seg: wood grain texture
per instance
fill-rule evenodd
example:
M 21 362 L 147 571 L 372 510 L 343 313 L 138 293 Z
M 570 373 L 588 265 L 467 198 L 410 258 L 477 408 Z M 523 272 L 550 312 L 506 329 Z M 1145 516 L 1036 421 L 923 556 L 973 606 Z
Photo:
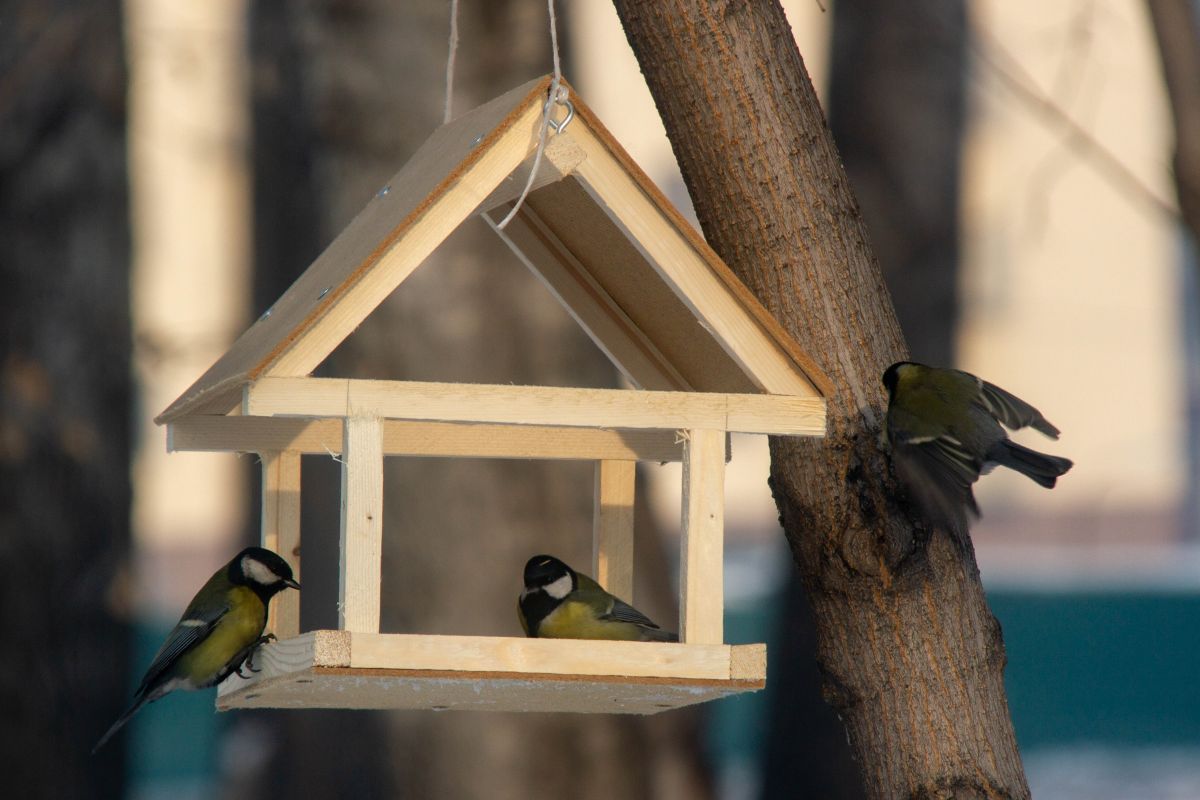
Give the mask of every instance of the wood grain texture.
M 730 676 L 731 680 L 756 680 L 766 675 L 767 659 L 767 649 L 766 644 L 732 645 L 731 653 Z
M 522 711 L 563 711 L 617 713 L 649 713 L 762 688 L 765 684 L 765 645 L 699 645 L 530 639 L 526 638 L 374 634 L 340 631 L 315 631 L 263 646 L 254 657 L 256 672 L 243 679 L 233 674 L 218 689 L 218 708 L 284 707 L 309 708 L 451 708 Z
M 749 433 L 770 433 L 805 436 L 824 436 L 824 401 L 819 398 L 772 395 L 740 395 L 713 393 L 690 393 L 398 381 L 378 381 L 329 378 L 265 378 L 246 388 L 244 410 L 247 415 L 340 416 L 367 412 L 381 417 L 449 421 L 644 429 L 707 428 Z
M 887 461 L 877 445 L 885 399 L 879 379 L 885 367 L 907 353 L 863 224 L 783 12 L 776 3 L 729 4 L 721 14 L 706 0 L 616 0 L 617 10 L 663 118 L 708 242 L 805 350 L 815 356 L 833 383 L 827 440 L 772 439 L 772 485 L 791 549 L 813 608 L 826 696 L 845 723 L 869 797 L 1029 797 L 1002 685 L 1005 655 L 999 627 L 987 607 L 972 552 L 961 553 L 942 532 L 917 531 L 898 501 Z
M 577 116 L 587 123 L 586 132 L 600 142 L 608 154 L 634 179 L 644 194 L 657 208 L 659 212 L 672 221 L 674 227 L 689 240 L 694 251 L 702 257 L 710 272 L 754 319 L 779 347 L 786 351 L 818 393 L 823 396 L 834 390 L 834 385 L 824 371 L 818 358 L 805 350 L 802 344 L 783 326 L 763 303 L 743 282 L 742 277 L 729 267 L 709 243 L 660 191 L 588 107 L 584 104 L 577 104 Z M 585 147 L 585 152 L 592 153 L 597 151 Z
M 820 397 L 820 392 L 799 366 L 767 333 L 693 247 L 665 227 L 654 205 L 630 175 L 616 168 L 604 144 L 581 129 L 576 135 L 589 157 L 576 169 L 580 182 L 592 194 L 593 198 L 642 250 L 659 275 L 689 307 L 703 328 L 711 332 L 727 353 L 763 392 Z
M 301 499 L 301 455 L 295 451 L 260 452 L 261 468 L 261 509 L 260 534 L 262 546 L 277 553 L 292 566 L 294 580 L 301 581 L 300 545 Z M 284 591 L 275 597 L 270 605 L 266 631 L 282 639 L 291 638 L 299 635 L 300 615 L 300 593 L 296 591 Z
M 258 708 L 435 710 L 554 713 L 651 714 L 763 689 L 762 682 L 549 675 L 315 668 L 302 673 L 219 694 L 216 707 L 221 711 Z
M 673 431 L 635 430 L 609 430 L 521 425 L 499 425 L 398 420 L 383 420 L 383 452 L 385 456 L 427 456 L 489 458 L 595 460 L 605 459 L 659 462 L 673 462 L 682 460 L 682 448 Z M 296 419 L 264 417 L 196 415 L 168 424 L 168 448 L 172 451 L 261 452 L 286 449 L 305 454 L 339 455 L 343 444 L 343 422 L 339 419 Z
M 569 175 L 586 156 L 582 149 L 568 136 L 550 135 L 547 141 L 538 173 L 529 189 L 531 193 L 549 184 L 560 180 Z M 478 207 L 477 212 L 486 217 L 488 211 L 503 205 L 507 209 L 524 191 L 537 153 L 531 153 L 521 164 L 516 167 Z M 496 220 L 502 219 L 502 214 Z
M 545 78 L 525 84 L 439 129 L 291 287 L 206 373 L 156 419 L 161 424 L 194 413 L 224 413 L 236 405 L 236 392 L 260 376 L 300 376 L 308 374 L 463 221 L 476 210 L 511 200 L 536 141 L 542 99 L 549 81 Z M 534 185 L 556 182 L 571 170 L 581 178 L 591 196 L 684 303 L 758 388 L 775 393 L 820 396 L 829 384 L 813 360 L 778 326 L 575 95 L 578 123 L 550 142 L 547 168 Z M 649 380 L 652 376 L 644 364 L 639 367 Z M 604 259 L 608 252 L 597 252 L 594 259 Z
M 725 680 L 730 677 L 730 645 L 684 646 L 672 643 L 599 641 L 502 637 L 381 634 L 372 636 L 354 635 L 351 640 L 351 667 L 381 669 L 458 670 L 464 671 L 580 675 L 596 675 Z
M 685 453 L 683 464 L 682 523 L 680 567 L 680 641 L 690 644 L 714 644 L 723 642 L 723 579 L 724 483 L 726 440 L 724 432 L 719 430 L 692 429 L 686 432 Z
M 502 232 L 495 223 L 510 206 L 500 209 L 493 215 L 484 215 L 485 220 L 534 275 L 539 278 L 594 342 L 635 387 L 654 390 L 687 390 L 692 388 L 658 347 L 599 283 L 589 270 L 555 234 L 527 202 Z M 634 268 L 626 262 L 613 267 L 627 272 Z
M 380 612 L 383 494 L 382 424 L 378 417 L 353 416 L 346 419 L 342 461 L 342 483 L 339 580 L 339 627 L 345 631 L 378 632 Z
M 596 462 L 593 501 L 593 554 L 592 575 L 603 588 L 628 603 L 633 604 L 634 542 L 634 503 L 636 472 L 636 462 L 604 460 Z
M 317 366 L 433 249 L 486 199 L 536 146 L 542 100 L 550 82 L 542 77 L 515 89 L 438 129 L 270 309 L 203 375 L 156 419 L 160 424 L 188 413 L 223 413 L 236 404 L 243 384 L 263 374 L 305 375 Z
M 528 198 L 525 207 L 537 216 L 540 226 L 580 265 L 596 288 L 612 300 L 612 304 L 640 331 L 691 390 L 708 392 L 757 393 L 762 389 L 727 352 L 719 340 L 698 321 L 687 301 L 662 279 L 646 256 L 641 244 L 628 238 L 628 231 L 614 221 L 575 176 L 544 187 Z M 653 384 L 644 384 L 640 388 L 653 389 Z

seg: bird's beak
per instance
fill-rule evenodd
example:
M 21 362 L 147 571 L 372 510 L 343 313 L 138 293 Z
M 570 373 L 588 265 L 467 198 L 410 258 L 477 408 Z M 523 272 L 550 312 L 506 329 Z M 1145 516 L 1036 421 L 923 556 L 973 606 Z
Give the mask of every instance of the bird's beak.
M 283 583 L 287 586 L 294 589 L 299 590 L 301 589 L 301 584 L 293 579 L 286 579 Z

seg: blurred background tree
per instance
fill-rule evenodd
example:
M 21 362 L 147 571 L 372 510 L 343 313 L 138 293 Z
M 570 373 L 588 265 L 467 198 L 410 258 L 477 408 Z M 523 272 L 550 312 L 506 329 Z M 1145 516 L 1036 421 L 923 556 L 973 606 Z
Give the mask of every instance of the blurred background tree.
M 97 761 L 88 754 L 98 734 L 117 715 L 127 698 L 130 597 L 127 582 L 117 578 L 128 553 L 131 505 L 130 452 L 132 395 L 124 56 L 119 2 L 70 3 L 21 1 L 7 4 L 0 32 L 0 318 L 0 649 L 5 655 L 0 680 L 0 782 L 12 796 L 35 798 L 119 797 L 124 784 L 119 756 Z

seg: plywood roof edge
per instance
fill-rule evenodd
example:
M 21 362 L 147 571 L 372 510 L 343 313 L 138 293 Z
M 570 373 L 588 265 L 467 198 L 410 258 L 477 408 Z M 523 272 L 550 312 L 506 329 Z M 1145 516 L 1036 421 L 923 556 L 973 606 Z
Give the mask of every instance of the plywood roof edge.
M 155 418 L 155 423 L 161 425 L 191 413 L 225 393 L 232 393 L 261 376 L 326 312 L 343 293 L 378 263 L 381 257 L 407 229 L 429 209 L 466 170 L 476 163 L 535 101 L 540 106 L 553 78 L 544 76 L 506 93 L 511 94 L 527 89 L 519 101 L 512 103 L 510 110 L 501 121 L 482 133 L 482 138 L 458 165 L 451 171 L 415 206 L 344 280 L 330 291 L 298 324 L 283 332 L 265 356 L 249 368 L 214 383 L 209 383 L 209 377 L 228 354 L 229 350 L 183 393 Z M 474 113 L 470 112 L 433 132 L 414 154 L 414 158 L 447 127 L 469 124 Z M 252 325 L 241 334 L 246 335 L 253 329 Z
M 682 234 L 711 267 L 715 274 L 763 329 L 789 356 L 823 397 L 832 397 L 836 392 L 835 386 L 819 365 L 782 326 L 711 247 L 700 232 L 686 219 L 630 156 L 587 105 L 581 101 L 577 92 L 564 80 L 570 92 L 576 115 L 590 128 L 660 210 Z
M 194 392 L 190 389 L 180 396 L 158 415 L 153 419 L 156 425 L 164 425 L 196 413 L 204 413 L 211 410 L 215 413 L 226 413 L 237 405 L 240 401 L 243 387 L 250 382 L 244 372 L 211 385 L 203 387 Z M 228 403 L 221 402 L 227 395 Z M 197 381 L 193 388 L 201 382 Z M 214 408 L 208 409 L 211 404 Z

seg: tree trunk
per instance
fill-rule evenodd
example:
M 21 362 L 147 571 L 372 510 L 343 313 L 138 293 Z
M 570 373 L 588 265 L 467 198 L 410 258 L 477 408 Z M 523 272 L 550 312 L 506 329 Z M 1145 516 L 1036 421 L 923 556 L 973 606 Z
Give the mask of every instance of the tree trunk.
M 262 217 L 258 249 L 268 268 L 287 271 L 262 299 L 263 308 L 316 254 L 302 251 L 315 241 L 329 242 L 441 122 L 448 14 L 444 0 L 409 3 L 375 0 L 352 5 L 312 2 L 285 10 L 260 8 L 254 25 L 259 125 L 269 125 L 277 139 L 256 135 L 258 184 Z M 471 798 L 702 798 L 712 795 L 698 745 L 698 713 L 685 711 L 653 717 L 405 712 L 387 715 L 307 712 L 284 716 L 284 743 L 253 779 L 239 781 L 238 796 L 287 795 L 336 796 L 339 782 L 354 781 L 354 797 Z M 382 630 L 392 632 L 520 636 L 515 606 L 524 562 L 536 552 L 552 552 L 585 569 L 590 565 L 593 472 L 591 464 L 447 459 L 389 459 L 385 474 Z M 569 317 L 481 221 L 469 221 L 329 359 L 328 373 L 353 377 L 614 387 L 616 371 Z M 457 115 L 547 70 L 550 64 L 544 2 L 538 0 L 461 4 L 454 110 Z M 337 465 L 328 459 L 304 460 L 304 627 L 333 624 L 336 612 Z M 665 561 L 645 516 L 638 519 L 638 606 L 666 622 L 674 616 Z M 346 750 L 368 753 L 342 764 Z
M 1155 36 L 1174 125 L 1175 151 L 1173 162 L 1176 189 L 1182 219 L 1194 242 L 1200 247 L 1200 13 L 1192 0 L 1147 0 L 1147 7 Z
M 1188 486 L 1200 486 L 1200 8 L 1191 0 L 1147 0 L 1147 6 L 1156 41 L 1173 121 L 1175 144 L 1173 167 L 1176 191 L 1182 222 L 1192 246 L 1184 250 L 1192 273 L 1184 278 L 1185 369 L 1186 437 L 1184 447 L 1188 464 Z M 1200 496 L 1194 490 L 1187 493 L 1185 501 L 1184 536 L 1192 540 L 1200 540 Z
M 833 7 L 831 79 L 828 100 L 831 131 L 849 177 L 911 352 L 917 359 L 934 364 L 953 364 L 959 248 L 959 165 L 966 104 L 966 5 L 955 0 L 930 0 L 900 4 L 883 0 L 840 0 Z M 852 763 L 842 723 L 819 698 L 820 679 L 813 661 L 817 647 L 811 612 L 797 573 L 790 575 L 781 646 L 772 658 L 776 667 L 774 689 L 792 702 L 773 704 L 763 794 L 764 800 L 794 798 L 798 780 L 811 796 L 833 799 L 862 796 L 858 770 Z M 783 766 L 802 762 L 799 776 Z
M 77 4 L 37 2 L 13 3 L 0 27 L 0 211 L 0 491 L 0 651 L 6 655 L 0 679 L 0 780 L 7 796 L 29 798 L 121 797 L 124 785 L 123 750 L 119 741 L 94 759 L 88 752 L 128 697 L 129 599 L 121 576 L 129 549 L 130 499 L 130 331 L 128 285 L 129 236 L 125 164 L 124 75 L 119 2 Z
M 617 9 L 665 124 L 707 239 L 754 293 L 822 366 L 839 390 L 829 401 L 829 428 L 826 440 L 772 439 L 772 485 L 791 549 L 813 608 L 826 697 L 845 721 L 869 797 L 1028 797 L 1028 791 L 1009 717 L 1002 676 L 1005 657 L 999 625 L 987 608 L 972 551 L 960 552 L 943 531 L 930 535 L 914 524 L 897 500 L 888 462 L 877 444 L 885 400 L 879 378 L 886 365 L 907 352 L 860 215 L 781 8 L 775 3 L 727 3 L 710 0 L 616 0 Z

